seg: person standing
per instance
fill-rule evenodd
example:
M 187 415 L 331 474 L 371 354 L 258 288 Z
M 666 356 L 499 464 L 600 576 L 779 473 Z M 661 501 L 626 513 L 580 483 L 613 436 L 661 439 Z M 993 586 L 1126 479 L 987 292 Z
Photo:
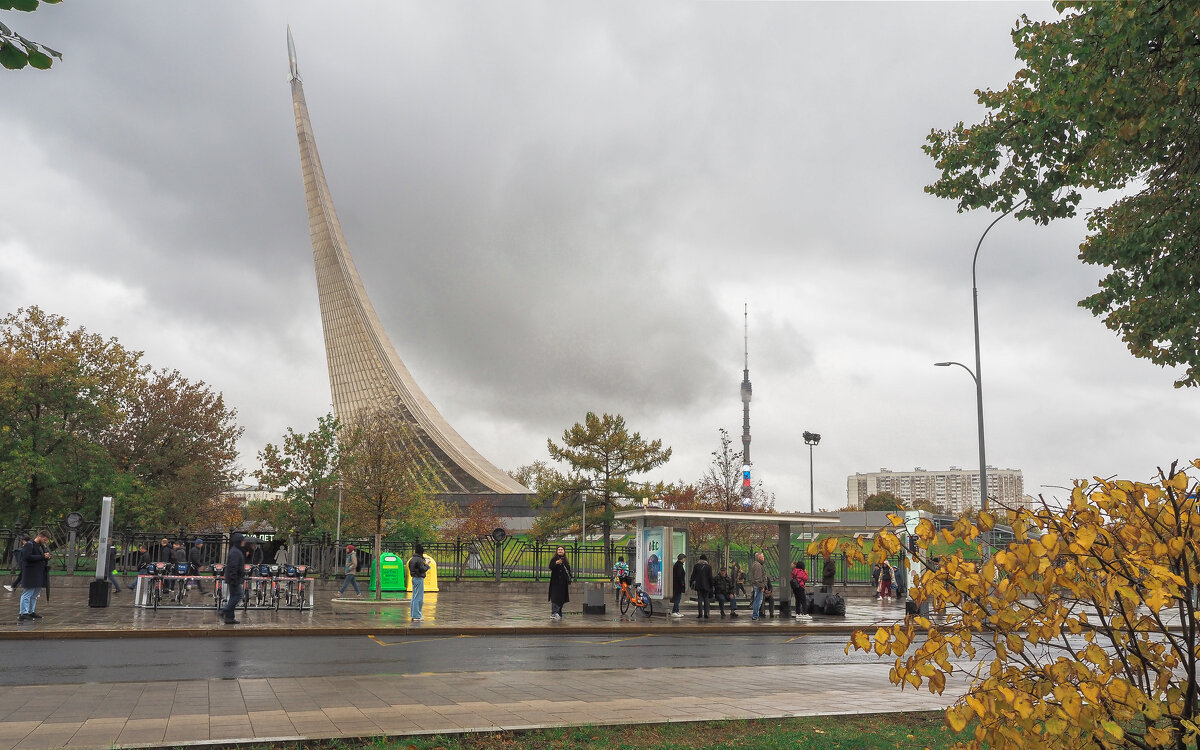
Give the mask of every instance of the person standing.
M 548 597 L 552 606 L 551 618 L 555 620 L 563 620 L 563 605 L 569 601 L 569 586 L 572 576 L 572 570 L 566 555 L 565 547 L 559 545 L 549 564 L 550 575 Z
M 807 604 L 806 590 L 809 580 L 804 561 L 800 560 L 794 563 L 790 583 L 796 604 L 795 608 L 794 619 L 809 619 Z
M 171 546 L 168 539 L 164 537 L 161 540 L 159 545 L 154 548 L 154 553 L 152 558 L 154 562 L 171 562 Z
M 21 556 L 24 546 L 30 541 L 30 537 L 28 533 L 21 533 L 19 543 L 14 545 L 12 556 L 12 565 L 16 575 L 11 583 L 4 585 L 5 590 L 12 592 L 14 588 L 20 585 L 22 579 L 21 570 Z
M 49 577 L 48 562 L 51 556 L 45 545 L 49 542 L 49 533 L 44 529 L 38 531 L 34 539 L 28 542 L 22 547 L 20 556 L 21 566 L 21 585 L 24 590 L 20 600 L 19 621 L 42 619 L 36 611 L 37 600 L 43 588 L 49 590 Z
M 117 565 L 116 548 L 110 544 L 107 549 L 105 579 L 112 585 L 114 594 L 119 594 L 122 590 L 113 574 Z
M 345 591 L 348 585 L 352 585 L 355 591 L 356 595 L 361 597 L 362 593 L 357 582 L 355 573 L 356 573 L 358 561 L 357 556 L 357 552 L 353 544 L 348 544 L 346 548 L 345 573 L 345 579 L 338 593 L 340 597 Z
M 698 612 L 697 619 L 708 619 L 710 612 L 710 604 L 713 592 L 714 584 L 712 568 L 705 554 L 701 554 L 696 564 L 693 568 L 689 581 L 697 595 L 697 604 Z
M 224 579 L 229 599 L 219 611 L 225 624 L 239 624 L 234 615 L 237 606 L 243 595 L 244 567 L 246 560 L 245 548 L 248 543 L 247 538 L 239 532 L 235 532 L 230 535 L 229 551 L 226 559 L 224 571 Z
M 748 575 L 748 582 L 752 588 L 751 614 L 754 621 L 759 619 L 764 597 L 764 592 L 767 582 L 767 578 L 764 563 L 766 558 L 762 552 L 757 552 L 750 564 Z
M 205 594 L 202 584 L 202 578 L 198 577 L 204 561 L 204 540 L 201 538 L 196 538 L 191 548 L 188 552 L 188 561 L 190 564 L 191 573 L 196 576 L 195 583 L 197 590 L 201 596 Z
M 894 578 L 894 570 L 888 561 L 884 560 L 880 566 L 879 585 L 878 595 L 886 602 L 892 598 Z
M 672 608 L 670 616 L 674 618 L 681 618 L 680 605 L 683 595 L 686 589 L 686 572 L 685 565 L 686 555 L 682 553 L 678 555 L 672 570 Z
M 834 582 L 836 575 L 836 565 L 831 556 L 826 554 L 823 565 L 822 572 L 822 585 L 821 589 L 823 593 L 832 593 Z
M 728 574 L 726 568 L 722 567 L 718 573 L 714 580 L 714 588 L 715 596 L 720 612 L 720 617 L 725 618 L 724 606 L 727 601 L 730 606 L 730 618 L 737 618 L 736 607 L 736 599 L 733 593 L 734 584 L 732 579 Z
M 430 568 L 425 559 L 423 546 L 418 542 L 414 548 L 414 552 L 408 563 L 408 567 L 412 586 L 410 608 L 410 620 L 415 621 L 423 621 L 422 612 L 424 593 L 424 586 L 425 578 Z

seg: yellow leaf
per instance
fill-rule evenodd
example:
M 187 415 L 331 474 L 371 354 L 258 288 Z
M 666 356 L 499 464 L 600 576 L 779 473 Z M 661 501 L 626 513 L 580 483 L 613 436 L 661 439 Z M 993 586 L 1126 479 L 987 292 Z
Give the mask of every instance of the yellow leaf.
M 852 634 L 852 644 L 856 650 L 868 651 L 871 650 L 870 637 L 865 631 L 858 630 Z
M 1033 713 L 1033 705 L 1031 700 L 1028 695 L 1021 694 L 1016 697 L 1014 704 L 1014 708 L 1022 719 L 1028 719 Z
M 1067 724 L 1061 719 L 1056 717 L 1047 719 L 1044 723 L 1047 735 L 1058 735 L 1063 733 L 1067 729 Z
M 1186 474 L 1182 472 L 1178 472 L 1166 482 L 1166 485 L 1179 491 L 1185 491 L 1188 486 L 1188 478 Z
M 1047 553 L 1051 553 L 1057 544 L 1058 540 L 1058 535 L 1052 531 L 1043 535 L 1040 540 L 1041 545 Z
M 940 672 L 936 672 L 929 677 L 929 692 L 939 694 L 944 693 L 946 681 L 945 673 Z
M 994 527 L 996 523 L 996 517 L 991 513 L 986 511 L 982 511 L 977 515 L 978 523 L 978 527 L 982 530 L 988 530 Z
M 968 720 L 959 709 L 952 708 L 947 710 L 946 715 L 947 722 L 954 732 L 960 732 L 964 730 Z
M 1090 549 L 1097 535 L 1095 528 L 1088 526 L 1083 526 L 1075 530 L 1075 541 L 1085 550 Z
M 1124 738 L 1124 732 L 1121 726 L 1110 720 L 1108 721 L 1103 721 L 1101 725 L 1107 733 L 1113 735 L 1116 739 L 1121 740 Z
M 1071 690 L 1065 692 L 1060 698 L 1063 712 L 1073 720 L 1078 720 L 1082 709 L 1082 703 L 1078 694 Z
M 1023 653 L 1023 641 L 1019 634 L 1009 633 L 1006 637 L 1006 641 L 1009 649 L 1018 654 Z

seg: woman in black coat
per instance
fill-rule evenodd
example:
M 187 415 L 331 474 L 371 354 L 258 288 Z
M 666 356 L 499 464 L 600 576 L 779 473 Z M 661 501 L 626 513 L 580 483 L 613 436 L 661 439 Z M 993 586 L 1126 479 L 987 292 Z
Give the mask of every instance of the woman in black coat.
M 561 620 L 563 605 L 569 601 L 569 586 L 572 576 L 571 568 L 565 554 L 564 546 L 558 546 L 555 554 L 551 559 L 549 564 L 550 576 L 548 598 L 552 605 L 552 619 Z

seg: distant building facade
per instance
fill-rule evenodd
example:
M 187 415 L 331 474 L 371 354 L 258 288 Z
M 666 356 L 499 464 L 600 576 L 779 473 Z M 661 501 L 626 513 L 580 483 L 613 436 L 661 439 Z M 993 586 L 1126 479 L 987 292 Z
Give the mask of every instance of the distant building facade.
M 979 470 L 965 470 L 957 467 L 931 471 L 918 467 L 911 471 L 901 473 L 882 468 L 879 472 L 857 473 L 848 477 L 847 494 L 847 507 L 862 508 L 868 497 L 883 492 L 887 492 L 901 499 L 910 509 L 914 502 L 924 501 L 940 512 L 958 516 L 968 509 L 980 510 Z M 1032 499 L 1024 493 L 1022 470 L 1003 469 L 987 466 L 989 505 L 1008 508 L 1028 507 Z

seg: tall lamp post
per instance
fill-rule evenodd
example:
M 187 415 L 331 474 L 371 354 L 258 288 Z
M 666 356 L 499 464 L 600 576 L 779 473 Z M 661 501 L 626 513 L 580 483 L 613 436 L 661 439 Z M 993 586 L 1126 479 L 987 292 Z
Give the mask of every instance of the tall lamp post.
M 814 497 L 813 466 L 813 447 L 819 444 L 821 438 L 820 434 L 805 431 L 802 436 L 806 444 L 810 449 L 810 513 L 814 513 L 815 502 Z
M 814 513 L 815 503 L 813 461 L 813 448 L 820 442 L 821 436 L 820 434 L 804 431 L 802 435 L 806 445 L 810 448 L 810 514 Z M 815 530 L 814 526 L 810 521 L 810 545 L 814 540 Z

